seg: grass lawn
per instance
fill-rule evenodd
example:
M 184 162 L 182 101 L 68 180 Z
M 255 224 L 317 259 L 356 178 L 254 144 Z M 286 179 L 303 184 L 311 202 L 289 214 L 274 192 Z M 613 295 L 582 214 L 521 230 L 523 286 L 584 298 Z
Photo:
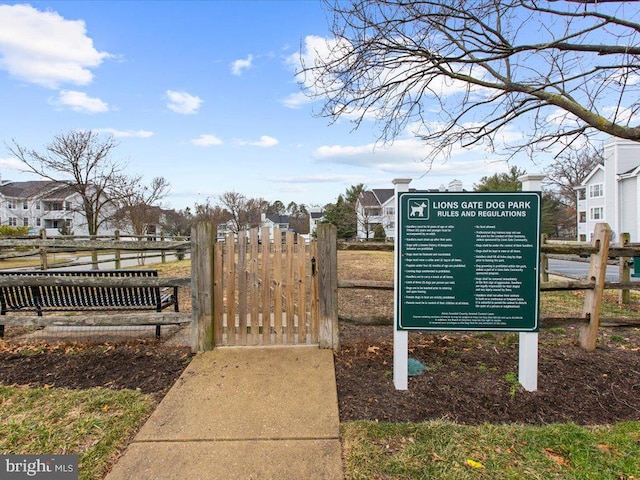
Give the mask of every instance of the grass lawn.
M 572 424 L 558 424 L 543 426 L 499 425 L 463 426 L 443 421 L 435 421 L 418 424 L 397 424 L 365 422 L 350 422 L 341 426 L 344 448 L 346 480 L 367 479 L 434 479 L 445 480 L 482 479 L 599 480 L 630 480 L 640 478 L 640 425 L 636 422 L 621 423 L 611 426 L 582 427 Z
M 155 402 L 151 396 L 130 390 L 112 390 L 97 388 L 85 390 L 71 390 L 56 388 L 37 388 L 0 386 L 0 454 L 79 454 L 79 479 L 88 480 L 102 479 L 106 471 L 122 449 L 132 437 L 155 407 Z

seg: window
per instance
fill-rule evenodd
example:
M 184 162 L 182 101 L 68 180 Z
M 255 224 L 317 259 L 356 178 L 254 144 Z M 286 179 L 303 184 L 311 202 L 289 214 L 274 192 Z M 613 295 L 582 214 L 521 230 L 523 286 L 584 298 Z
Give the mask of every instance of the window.
M 16 204 L 15 200 L 7 200 L 7 208 L 10 209 L 14 209 L 16 208 Z
M 10 217 L 8 220 L 8 225 L 11 226 L 17 226 L 17 218 L 15 217 Z
M 602 197 L 603 195 L 603 186 L 604 185 L 600 184 L 589 185 L 589 197 L 591 198 Z
M 584 234 L 580 234 L 579 237 L 579 241 L 583 241 L 582 242 L 586 241 L 586 235 Z
M 586 223 L 587 219 L 586 218 L 586 212 L 584 211 L 580 212 L 579 213 L 579 223 Z
M 37 201 L 35 205 L 36 210 L 40 210 L 41 209 L 41 205 L 40 201 Z
M 582 189 L 578 190 L 578 200 L 585 200 L 586 198 L 586 191 L 583 187 Z
M 41 219 L 42 218 L 38 217 L 36 219 L 36 226 L 41 226 Z
M 24 210 L 28 209 L 28 203 L 27 201 L 23 201 L 23 204 L 22 205 Z
M 604 218 L 603 211 L 603 207 L 592 207 L 590 210 L 590 220 L 601 220 Z
M 68 202 L 65 202 L 65 210 L 70 211 L 72 210 L 72 206 L 70 201 L 66 201 Z
M 395 207 L 385 207 L 384 211 L 385 215 L 387 215 L 391 216 L 395 214 Z
M 28 225 L 29 227 L 29 218 L 25 217 L 23 219 L 23 226 L 27 227 Z

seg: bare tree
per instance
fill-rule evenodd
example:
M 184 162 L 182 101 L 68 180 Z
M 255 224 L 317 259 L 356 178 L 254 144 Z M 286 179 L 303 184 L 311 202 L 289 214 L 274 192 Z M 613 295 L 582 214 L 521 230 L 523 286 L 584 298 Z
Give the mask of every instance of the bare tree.
M 227 222 L 231 219 L 231 214 L 221 206 L 212 204 L 210 198 L 207 198 L 205 203 L 196 203 L 195 208 L 194 223 L 200 221 L 206 221 L 214 223 L 216 226 Z
M 572 207 L 575 215 L 577 204 L 576 192 L 575 188 L 579 186 L 598 164 L 604 164 L 604 156 L 602 150 L 584 149 L 573 154 L 564 156 L 559 158 L 548 166 L 545 172 L 547 176 L 546 179 L 559 193 L 561 201 L 565 204 Z
M 187 207 L 183 210 L 176 211 L 175 209 L 165 211 L 162 224 L 164 230 L 172 235 L 180 237 L 181 236 L 189 236 L 194 221 L 193 216 L 189 207 Z
M 169 182 L 163 177 L 155 177 L 149 185 L 135 188 L 128 191 L 126 196 L 123 196 L 121 200 L 121 207 L 115 215 L 114 222 L 122 228 L 130 228 L 136 236 L 140 237 L 150 233 L 152 226 L 159 225 L 161 220 L 161 207 L 160 202 L 168 193 L 170 186 Z
M 77 194 L 82 204 L 81 209 L 86 221 L 89 235 L 97 235 L 101 226 L 112 218 L 123 197 L 138 180 L 127 177 L 124 173 L 125 165 L 111 159 L 111 152 L 117 145 L 112 136 L 101 138 L 97 133 L 90 131 L 71 131 L 55 136 L 42 152 L 19 145 L 15 140 L 9 148 L 10 153 L 25 164 L 33 172 L 44 178 L 55 181 L 67 187 L 70 193 Z
M 325 0 L 333 19 L 331 30 L 334 36 L 328 43 L 328 52 L 318 50 L 312 63 L 303 63 L 300 79 L 309 94 L 325 101 L 321 114 L 335 121 L 342 116 L 352 119 L 357 127 L 366 119 L 373 117 L 381 123 L 381 141 L 391 141 L 409 125 L 414 126 L 414 133 L 432 147 L 432 158 L 457 146 L 479 146 L 513 155 L 519 152 L 553 151 L 557 154 L 582 145 L 600 132 L 640 142 L 640 127 L 632 125 L 640 107 L 640 12 L 636 2 L 605 0 L 423 0 Z M 520 138 L 508 140 L 508 149 L 501 145 L 507 133 Z M 514 122 L 519 122 L 519 128 L 508 131 Z
M 604 153 L 600 150 L 586 148 L 558 158 L 552 163 L 548 167 L 545 172 L 547 176 L 546 180 L 557 194 L 557 199 L 562 207 L 565 227 L 565 230 L 575 232 L 577 228 L 577 193 L 575 188 L 579 186 L 598 164 L 604 163 Z
M 244 228 L 251 227 L 255 227 L 260 225 L 261 218 L 261 214 L 265 207 L 268 203 L 261 199 L 248 198 L 242 194 L 234 191 L 230 191 L 222 193 L 219 198 L 220 206 L 230 213 L 231 230 L 236 234 Z

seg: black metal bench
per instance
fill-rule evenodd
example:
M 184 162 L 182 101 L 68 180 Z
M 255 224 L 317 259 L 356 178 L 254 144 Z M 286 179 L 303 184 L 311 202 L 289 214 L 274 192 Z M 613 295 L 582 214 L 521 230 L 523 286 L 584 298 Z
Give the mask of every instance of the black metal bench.
M 35 311 L 39 317 L 46 311 L 125 311 L 154 310 L 159 312 L 173 304 L 175 313 L 179 311 L 178 298 L 178 287 L 136 286 L 93 286 L 71 285 L 10 285 L 0 287 L 0 315 L 5 315 L 9 312 L 24 311 Z M 100 270 L 78 271 L 16 271 L 0 270 L 0 276 L 63 277 L 119 278 L 128 277 L 158 277 L 157 270 Z M 0 338 L 4 337 L 4 325 L 0 323 Z M 156 324 L 156 337 L 160 337 L 160 325 Z

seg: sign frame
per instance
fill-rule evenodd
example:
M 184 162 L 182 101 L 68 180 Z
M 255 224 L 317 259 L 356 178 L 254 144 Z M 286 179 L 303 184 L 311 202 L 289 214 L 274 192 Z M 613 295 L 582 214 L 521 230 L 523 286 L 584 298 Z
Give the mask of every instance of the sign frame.
M 411 190 L 397 193 L 396 226 L 396 316 L 395 329 L 399 331 L 464 331 L 539 332 L 540 284 L 541 192 L 437 192 Z M 522 288 L 514 288 L 503 281 L 499 281 L 501 269 Z M 492 277 L 479 275 L 483 270 L 494 278 L 504 293 L 492 292 Z M 498 233 L 505 234 L 512 244 L 500 247 Z M 475 239 L 473 248 L 468 248 L 469 237 Z M 477 288 L 484 291 L 477 298 Z M 420 314 L 423 310 L 433 314 Z M 465 271 L 469 278 L 463 276 Z

